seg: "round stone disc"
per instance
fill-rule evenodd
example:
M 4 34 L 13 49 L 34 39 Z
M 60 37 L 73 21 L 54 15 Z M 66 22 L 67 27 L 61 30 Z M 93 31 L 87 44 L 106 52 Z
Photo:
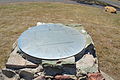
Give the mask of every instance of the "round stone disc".
M 18 45 L 19 49 L 23 51 L 25 53 L 29 55 L 37 58 L 46 59 L 57 59 L 69 57 L 77 54 L 82 51 L 85 47 L 86 40 L 85 35 L 82 34 L 78 31 L 74 29 L 61 24 L 44 24 L 42 25 L 33 27 L 29 29 L 22 33 L 20 37 L 18 39 Z

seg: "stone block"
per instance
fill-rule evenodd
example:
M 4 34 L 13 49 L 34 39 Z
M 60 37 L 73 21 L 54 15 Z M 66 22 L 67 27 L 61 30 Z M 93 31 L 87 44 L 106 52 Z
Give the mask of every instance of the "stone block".
M 24 71 L 29 72 L 35 74 L 41 72 L 43 72 L 43 68 L 40 64 L 37 68 L 27 68 L 19 69 L 18 73 L 19 72 Z
M 21 71 L 19 74 L 20 77 L 26 80 L 33 80 L 34 76 L 34 74 L 26 71 Z
M 14 72 L 13 70 L 7 69 L 3 69 L 2 71 L 0 80 L 18 80 L 20 79 L 19 75 Z M 2 78 L 3 79 L 1 79 L 1 78 Z
M 17 54 L 18 48 L 16 47 L 12 53 L 10 55 L 10 57 L 9 57 L 7 62 L 6 65 L 7 68 L 16 68 L 14 69 L 21 68 L 28 67 L 32 68 L 37 67 L 37 64 L 35 64 L 25 59 L 18 53 Z
M 98 72 L 98 63 L 96 63 L 96 58 L 92 57 L 94 56 L 90 54 L 85 54 L 80 60 L 76 62 L 76 68 L 81 70 L 81 71 L 85 73 L 92 72 Z

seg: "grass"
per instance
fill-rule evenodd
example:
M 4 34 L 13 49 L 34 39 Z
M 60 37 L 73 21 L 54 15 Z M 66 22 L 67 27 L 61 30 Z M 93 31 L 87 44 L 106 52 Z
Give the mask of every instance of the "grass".
M 92 7 L 88 6 L 78 5 L 67 4 L 59 3 L 34 3 L 28 2 L 30 3 L 18 3 L 4 4 L 0 5 L 0 67 L 3 68 L 5 63 L 7 60 L 9 56 L 11 49 L 12 45 L 22 32 L 28 28 L 28 27 L 35 26 L 38 21 L 42 22 L 59 23 L 67 24 L 72 23 L 76 23 L 83 24 L 85 28 L 93 38 L 99 59 L 100 63 L 100 69 L 112 76 L 115 80 L 119 80 L 120 76 L 119 77 L 120 71 L 120 12 L 116 13 L 118 14 L 113 14 L 105 12 L 103 9 L 99 8 Z

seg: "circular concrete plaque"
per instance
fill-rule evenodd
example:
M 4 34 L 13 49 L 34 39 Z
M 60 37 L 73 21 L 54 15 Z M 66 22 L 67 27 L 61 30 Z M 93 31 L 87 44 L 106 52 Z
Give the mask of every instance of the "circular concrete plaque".
M 36 26 L 29 29 L 22 33 L 20 37 L 18 39 L 18 46 L 20 49 L 21 50 L 25 53 L 29 55 L 37 58 L 48 59 L 57 59 L 69 57 L 77 54 L 82 51 L 85 47 L 86 41 L 85 35 L 82 34 L 78 31 L 72 28 L 66 26 L 62 24 L 44 24 L 42 25 Z

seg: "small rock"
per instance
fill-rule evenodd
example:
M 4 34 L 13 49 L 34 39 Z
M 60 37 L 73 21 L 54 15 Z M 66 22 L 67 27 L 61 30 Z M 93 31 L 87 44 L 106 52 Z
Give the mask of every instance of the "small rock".
M 2 75 L 3 79 L 1 80 L 19 80 L 20 79 L 18 74 L 17 74 L 13 71 L 8 69 L 4 69 L 3 71 L 2 69 Z
M 40 72 L 42 72 L 44 70 L 42 66 L 43 65 L 39 65 L 37 68 L 33 69 L 35 73 Z
M 16 75 L 14 71 L 8 69 L 4 69 L 3 71 L 2 69 L 2 72 L 6 77 L 11 78 L 15 76 Z
M 80 77 L 76 80 L 87 80 L 86 76 L 82 76 L 84 77 Z
M 41 22 L 37 22 L 37 26 L 44 24 L 46 23 Z
M 57 80 L 71 80 L 71 77 L 70 76 L 62 75 L 56 75 L 55 78 Z
M 67 65 L 63 65 L 63 73 L 65 74 L 76 75 L 76 65 L 71 65 L 67 64 L 69 65 L 65 64 Z
M 96 73 L 91 73 L 87 74 L 88 80 L 105 80 L 102 74 L 98 72 Z
M 32 80 L 34 78 L 34 74 L 26 71 L 21 71 L 19 74 L 20 78 L 22 78 L 26 80 Z
M 39 75 L 38 74 L 34 74 L 34 78 L 37 78 Z
M 37 73 L 37 75 L 42 76 L 44 76 L 44 72 L 41 72 Z
M 38 77 L 33 80 L 46 80 L 44 76 L 38 76 Z

